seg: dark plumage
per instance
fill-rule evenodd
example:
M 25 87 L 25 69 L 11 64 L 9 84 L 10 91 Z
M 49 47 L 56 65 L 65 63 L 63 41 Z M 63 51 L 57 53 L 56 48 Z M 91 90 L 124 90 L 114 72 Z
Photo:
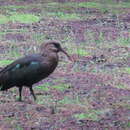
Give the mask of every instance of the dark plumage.
M 36 99 L 36 97 L 33 91 L 32 86 L 34 84 L 45 78 L 52 73 L 55 69 L 58 63 L 58 52 L 60 52 L 60 51 L 67 55 L 67 58 L 68 56 L 71 61 L 71 59 L 67 53 L 62 49 L 59 43 L 55 42 L 49 42 L 47 43 L 42 45 L 41 48 L 41 52 L 43 53 L 37 54 L 29 55 L 25 57 L 19 59 L 15 61 L 11 64 L 7 66 L 3 69 L 0 72 L 0 89 L 3 90 L 7 90 L 15 86 L 19 88 L 19 98 L 20 102 L 22 100 L 22 96 L 21 95 L 23 86 L 25 86 L 29 88 L 32 95 L 33 95 L 35 101 Z

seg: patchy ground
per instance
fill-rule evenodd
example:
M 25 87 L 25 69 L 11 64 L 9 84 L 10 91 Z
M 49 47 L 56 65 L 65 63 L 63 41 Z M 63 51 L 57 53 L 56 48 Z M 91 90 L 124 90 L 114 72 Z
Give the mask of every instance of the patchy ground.
M 69 1 L 65 0 L 61 0 L 53 2 L 28 0 L 10 0 L 8 1 L 0 1 L 0 66 L 1 68 L 12 62 L 14 60 L 24 55 L 38 52 L 40 44 L 47 40 L 57 40 L 61 42 L 62 46 L 66 49 L 69 54 L 73 56 L 76 61 L 73 63 L 69 61 L 64 55 L 60 54 L 60 61 L 58 66 L 54 73 L 44 80 L 33 86 L 38 100 L 35 103 L 28 90 L 29 89 L 24 88 L 23 93 L 24 102 L 17 102 L 18 91 L 15 87 L 6 92 L 0 92 L 0 128 L 8 130 L 13 129 L 21 130 L 23 129 L 28 130 L 32 129 L 37 130 L 84 130 L 88 129 L 93 130 L 105 130 L 103 129 L 119 130 L 130 129 L 130 12 L 130 2 L 112 1 L 108 3 L 102 2 L 84 2 L 87 0 L 75 0 Z

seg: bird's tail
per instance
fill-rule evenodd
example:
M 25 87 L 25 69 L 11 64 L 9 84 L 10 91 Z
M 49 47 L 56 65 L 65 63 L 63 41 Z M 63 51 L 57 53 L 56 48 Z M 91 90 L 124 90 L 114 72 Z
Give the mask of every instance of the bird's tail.
M 3 87 L 4 88 L 2 84 L 0 84 L 0 91 L 3 91 Z
M 1 75 L 0 78 L 0 91 L 3 91 L 4 89 L 4 84 L 3 86 Z

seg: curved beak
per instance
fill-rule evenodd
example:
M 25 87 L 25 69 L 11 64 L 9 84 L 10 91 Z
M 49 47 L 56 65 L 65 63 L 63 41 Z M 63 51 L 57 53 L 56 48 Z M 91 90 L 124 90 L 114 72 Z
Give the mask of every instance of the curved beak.
M 73 61 L 71 57 L 70 57 L 66 51 L 61 48 L 60 51 L 64 53 L 68 58 L 70 61 Z

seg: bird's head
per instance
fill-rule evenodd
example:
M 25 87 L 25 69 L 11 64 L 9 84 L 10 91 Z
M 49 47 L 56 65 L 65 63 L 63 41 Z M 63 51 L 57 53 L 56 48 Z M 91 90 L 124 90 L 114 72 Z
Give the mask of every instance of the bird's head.
M 44 51 L 45 50 L 49 52 L 55 52 L 53 53 L 63 52 L 69 59 L 70 60 L 72 61 L 72 59 L 65 50 L 61 47 L 60 43 L 59 43 L 55 41 L 50 41 L 52 42 L 47 42 L 46 44 L 42 44 L 41 49 L 42 50 Z

